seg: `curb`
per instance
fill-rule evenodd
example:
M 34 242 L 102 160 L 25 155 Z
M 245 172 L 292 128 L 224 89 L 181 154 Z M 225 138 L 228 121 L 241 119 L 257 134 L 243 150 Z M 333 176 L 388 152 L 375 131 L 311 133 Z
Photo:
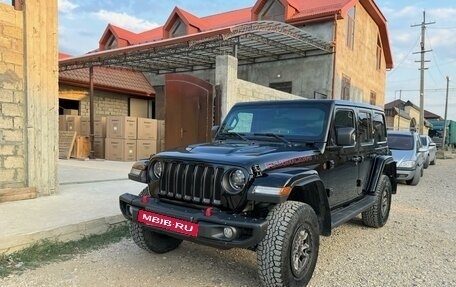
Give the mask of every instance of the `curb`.
M 25 234 L 12 235 L 2 239 L 0 243 L 0 254 L 10 254 L 12 253 L 28 247 L 42 240 L 52 240 L 65 242 L 68 241 L 78 240 L 86 236 L 105 233 L 110 227 L 126 222 L 126 220 L 120 213 L 119 215 L 109 216 L 74 224 L 62 226 L 42 231 Z

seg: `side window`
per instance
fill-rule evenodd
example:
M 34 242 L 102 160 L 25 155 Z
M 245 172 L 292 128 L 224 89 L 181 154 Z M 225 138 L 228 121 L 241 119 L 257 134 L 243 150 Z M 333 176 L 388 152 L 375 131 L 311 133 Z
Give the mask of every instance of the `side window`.
M 382 113 L 374 113 L 373 122 L 373 126 L 374 140 L 377 142 L 386 142 L 386 130 L 385 119 Z
M 372 134 L 373 136 L 371 120 L 371 115 L 369 112 L 361 111 L 358 114 L 358 127 L 359 141 L 363 144 L 371 144 L 373 143 L 373 139 Z
M 354 111 L 352 110 L 337 110 L 335 115 L 334 122 L 334 129 L 335 129 L 331 134 L 331 140 L 334 145 L 336 144 L 336 140 L 337 130 L 340 128 L 355 128 L 355 118 Z

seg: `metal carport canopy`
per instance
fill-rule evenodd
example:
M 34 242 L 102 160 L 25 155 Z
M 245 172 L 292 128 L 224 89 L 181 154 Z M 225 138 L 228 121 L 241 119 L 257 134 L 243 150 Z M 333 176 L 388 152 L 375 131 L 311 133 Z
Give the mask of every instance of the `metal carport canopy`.
M 268 21 L 255 21 L 229 27 L 180 37 L 134 45 L 122 48 L 92 53 L 81 56 L 59 60 L 59 71 L 63 71 L 98 66 L 117 68 L 126 68 L 138 71 L 159 74 L 183 72 L 215 68 L 216 55 L 232 55 L 237 57 L 240 65 L 289 59 L 332 53 L 334 44 L 319 39 L 300 29 L 282 22 Z

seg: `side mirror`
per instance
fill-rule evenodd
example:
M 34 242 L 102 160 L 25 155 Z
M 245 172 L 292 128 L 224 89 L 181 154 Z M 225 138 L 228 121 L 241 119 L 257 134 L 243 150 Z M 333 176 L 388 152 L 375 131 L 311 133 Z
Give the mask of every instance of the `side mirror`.
M 418 152 L 423 153 L 427 152 L 429 150 L 427 148 L 421 147 L 423 148 L 419 148 Z
M 342 146 L 351 146 L 355 145 L 356 142 L 355 129 L 351 127 L 342 127 L 336 129 L 337 145 Z
M 436 147 L 436 143 L 432 142 L 428 145 L 431 147 Z

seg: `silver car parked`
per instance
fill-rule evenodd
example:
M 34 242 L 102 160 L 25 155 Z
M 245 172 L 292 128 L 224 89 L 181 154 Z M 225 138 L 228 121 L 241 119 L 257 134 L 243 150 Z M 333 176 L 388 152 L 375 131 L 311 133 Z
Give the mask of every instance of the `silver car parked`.
M 427 150 L 423 147 L 419 136 L 416 132 L 408 131 L 388 131 L 387 136 L 388 145 L 393 157 L 397 164 L 397 179 L 405 181 L 409 185 L 418 185 L 420 178 L 423 174 L 425 158 L 424 157 Z
M 426 168 L 430 165 L 435 165 L 436 161 L 436 149 L 437 151 L 436 145 L 429 136 L 424 135 L 420 135 L 421 142 L 423 146 L 423 147 L 427 149 L 427 151 L 425 154 L 425 159 L 424 168 Z

